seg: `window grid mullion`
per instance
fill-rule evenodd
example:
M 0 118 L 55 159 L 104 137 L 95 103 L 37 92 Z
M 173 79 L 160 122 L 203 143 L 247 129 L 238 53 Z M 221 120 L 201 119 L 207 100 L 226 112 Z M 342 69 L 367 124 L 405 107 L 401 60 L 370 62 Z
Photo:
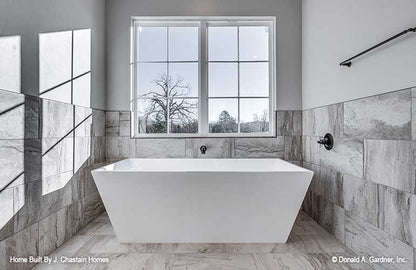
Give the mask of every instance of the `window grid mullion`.
M 167 83 L 166 87 L 167 87 L 166 91 L 167 103 L 167 113 L 166 111 L 167 119 L 167 134 L 170 134 L 171 121 L 170 118 L 170 105 L 169 86 L 169 64 L 169 32 L 170 28 L 171 27 L 167 26 L 167 61 L 166 65 L 167 71 Z
M 176 60 L 172 61 L 166 60 L 168 61 L 138 61 L 136 62 L 140 64 L 155 63 L 163 64 L 166 63 L 198 63 L 198 61 L 182 61 Z
M 237 81 L 238 87 L 238 96 L 237 100 L 238 104 L 238 128 L 237 133 L 239 134 L 241 133 L 240 108 L 240 70 L 240 46 L 239 41 L 240 43 L 239 36 L 239 31 L 240 29 L 238 25 L 237 27 L 237 55 L 238 65 L 238 83 Z
M 200 76 L 200 85 L 201 89 L 199 94 L 200 105 L 199 103 L 201 116 L 199 117 L 200 123 L 200 127 L 201 127 L 199 131 L 201 134 L 205 134 L 209 133 L 209 115 L 208 84 L 208 78 L 209 74 L 208 67 L 208 42 L 209 38 L 208 33 L 208 28 L 206 22 L 201 22 L 200 35 L 200 69 L 201 67 Z

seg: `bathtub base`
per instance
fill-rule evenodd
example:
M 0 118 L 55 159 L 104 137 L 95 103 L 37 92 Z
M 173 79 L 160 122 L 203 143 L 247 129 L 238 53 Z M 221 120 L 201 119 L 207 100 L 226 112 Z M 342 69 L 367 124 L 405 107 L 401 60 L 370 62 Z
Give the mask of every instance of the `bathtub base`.
M 121 243 L 285 243 L 287 240 L 313 175 L 308 171 L 288 172 L 163 172 L 103 171 L 97 170 L 92 173 L 116 234 Z

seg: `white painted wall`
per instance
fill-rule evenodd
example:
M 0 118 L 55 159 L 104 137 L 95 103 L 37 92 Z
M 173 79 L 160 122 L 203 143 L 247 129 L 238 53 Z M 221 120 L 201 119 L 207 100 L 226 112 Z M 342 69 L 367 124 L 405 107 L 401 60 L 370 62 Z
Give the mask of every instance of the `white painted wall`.
M 34 1 L 22 0 L 0 0 L 0 36 L 21 35 L 22 64 L 21 75 L 22 75 L 21 82 L 22 93 L 37 96 L 39 92 L 39 33 L 43 33 L 88 28 L 92 30 L 92 57 L 91 68 L 92 73 L 91 104 L 93 108 L 105 109 L 105 0 L 38 0 Z
M 131 16 L 240 16 L 276 16 L 277 20 L 276 30 L 277 34 L 276 40 L 277 46 L 277 109 L 282 110 L 290 110 L 301 109 L 301 4 L 301 0 L 106 0 L 106 35 L 107 41 L 106 45 L 107 77 L 107 110 L 129 110 L 130 80 L 129 64 L 130 42 L 129 28 Z
M 397 1 L 385 0 L 365 0 L 361 1 L 329 0 L 302 0 L 302 91 L 303 109 L 307 109 L 396 90 L 416 86 L 416 34 L 409 34 L 405 37 L 362 57 L 353 63 L 352 68 L 340 67 L 338 63 L 407 28 L 416 27 L 416 0 L 401 0 Z

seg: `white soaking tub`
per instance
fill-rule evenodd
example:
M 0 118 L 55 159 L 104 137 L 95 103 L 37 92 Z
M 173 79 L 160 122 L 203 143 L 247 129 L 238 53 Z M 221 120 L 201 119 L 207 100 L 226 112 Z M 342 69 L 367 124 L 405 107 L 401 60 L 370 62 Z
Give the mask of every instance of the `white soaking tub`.
M 279 159 L 127 159 L 93 171 L 92 173 L 116 234 L 121 243 L 285 243 L 287 240 L 313 175 L 313 172 Z

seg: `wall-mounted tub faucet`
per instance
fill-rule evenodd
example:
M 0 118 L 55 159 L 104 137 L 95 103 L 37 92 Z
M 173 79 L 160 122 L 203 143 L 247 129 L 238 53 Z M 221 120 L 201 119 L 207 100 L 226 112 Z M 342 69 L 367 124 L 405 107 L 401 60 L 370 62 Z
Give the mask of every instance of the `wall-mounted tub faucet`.
M 333 136 L 329 133 L 327 133 L 324 137 L 324 138 L 319 140 L 318 143 L 324 145 L 324 146 L 327 150 L 331 150 L 333 148 L 334 144 L 334 140 Z
M 200 147 L 200 151 L 202 155 L 206 154 L 207 148 L 205 145 L 203 145 Z

